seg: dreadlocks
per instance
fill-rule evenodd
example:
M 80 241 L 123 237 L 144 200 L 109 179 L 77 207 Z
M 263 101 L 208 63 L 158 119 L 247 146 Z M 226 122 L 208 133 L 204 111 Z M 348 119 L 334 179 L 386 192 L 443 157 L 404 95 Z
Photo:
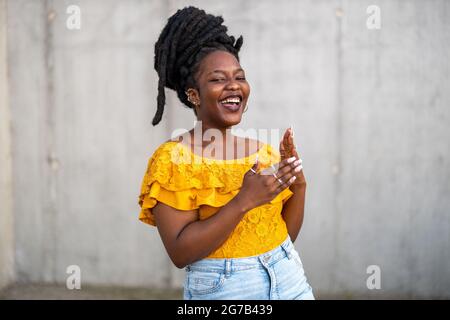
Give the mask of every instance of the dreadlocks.
M 227 36 L 227 27 L 222 24 L 224 20 L 221 16 L 215 16 L 208 14 L 203 10 L 190 6 L 179 10 L 169 18 L 155 45 L 155 54 L 154 67 L 157 72 L 159 77 L 157 103 L 157 110 L 152 122 L 154 126 L 160 122 L 164 111 L 165 99 L 164 86 L 176 91 L 180 101 L 188 107 L 194 109 L 194 113 L 197 114 L 195 108 L 187 99 L 185 92 L 186 89 L 191 87 L 196 88 L 194 76 L 198 70 L 200 61 L 208 54 L 214 51 L 219 50 L 227 51 L 235 56 L 239 62 L 239 58 L 238 54 L 243 42 L 243 38 L 241 35 L 237 40 L 232 36 Z

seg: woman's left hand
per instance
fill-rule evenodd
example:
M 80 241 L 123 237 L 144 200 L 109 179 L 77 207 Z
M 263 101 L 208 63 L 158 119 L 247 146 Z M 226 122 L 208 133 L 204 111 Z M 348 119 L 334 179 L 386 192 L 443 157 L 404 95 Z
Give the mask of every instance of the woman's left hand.
M 297 160 L 301 158 L 298 155 L 294 141 L 294 136 L 292 126 L 286 130 L 280 143 L 279 149 L 281 158 L 280 161 L 294 156 Z M 303 168 L 302 166 L 300 172 L 296 173 L 296 178 L 294 182 L 293 182 L 291 186 L 301 186 L 306 185 L 306 180 L 303 173 Z

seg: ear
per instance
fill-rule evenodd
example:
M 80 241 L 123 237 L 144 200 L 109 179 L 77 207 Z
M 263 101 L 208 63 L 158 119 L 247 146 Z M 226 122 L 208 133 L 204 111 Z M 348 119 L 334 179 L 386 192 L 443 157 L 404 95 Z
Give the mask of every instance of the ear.
M 188 100 L 193 104 L 197 106 L 200 104 L 200 95 L 198 90 L 193 88 L 190 88 L 186 91 L 188 95 Z

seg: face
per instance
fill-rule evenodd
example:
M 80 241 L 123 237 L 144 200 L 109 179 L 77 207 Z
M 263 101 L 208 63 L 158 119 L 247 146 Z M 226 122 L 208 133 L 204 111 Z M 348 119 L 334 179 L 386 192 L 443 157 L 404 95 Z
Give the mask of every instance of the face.
M 188 89 L 191 101 L 201 104 L 196 107 L 197 111 L 197 118 L 202 121 L 205 126 L 217 128 L 226 128 L 238 124 L 241 120 L 243 111 L 247 103 L 248 97 L 250 93 L 250 86 L 246 80 L 244 71 L 233 54 L 223 51 L 214 51 L 206 56 L 200 63 L 198 71 L 194 78 L 195 78 L 199 89 Z

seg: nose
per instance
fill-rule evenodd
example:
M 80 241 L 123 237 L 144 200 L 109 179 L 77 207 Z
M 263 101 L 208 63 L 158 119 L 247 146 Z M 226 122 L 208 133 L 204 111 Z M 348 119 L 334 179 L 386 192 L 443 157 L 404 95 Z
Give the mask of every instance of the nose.
M 239 84 L 235 79 L 231 79 L 228 83 L 226 87 L 226 89 L 231 90 L 238 90 L 240 88 Z

